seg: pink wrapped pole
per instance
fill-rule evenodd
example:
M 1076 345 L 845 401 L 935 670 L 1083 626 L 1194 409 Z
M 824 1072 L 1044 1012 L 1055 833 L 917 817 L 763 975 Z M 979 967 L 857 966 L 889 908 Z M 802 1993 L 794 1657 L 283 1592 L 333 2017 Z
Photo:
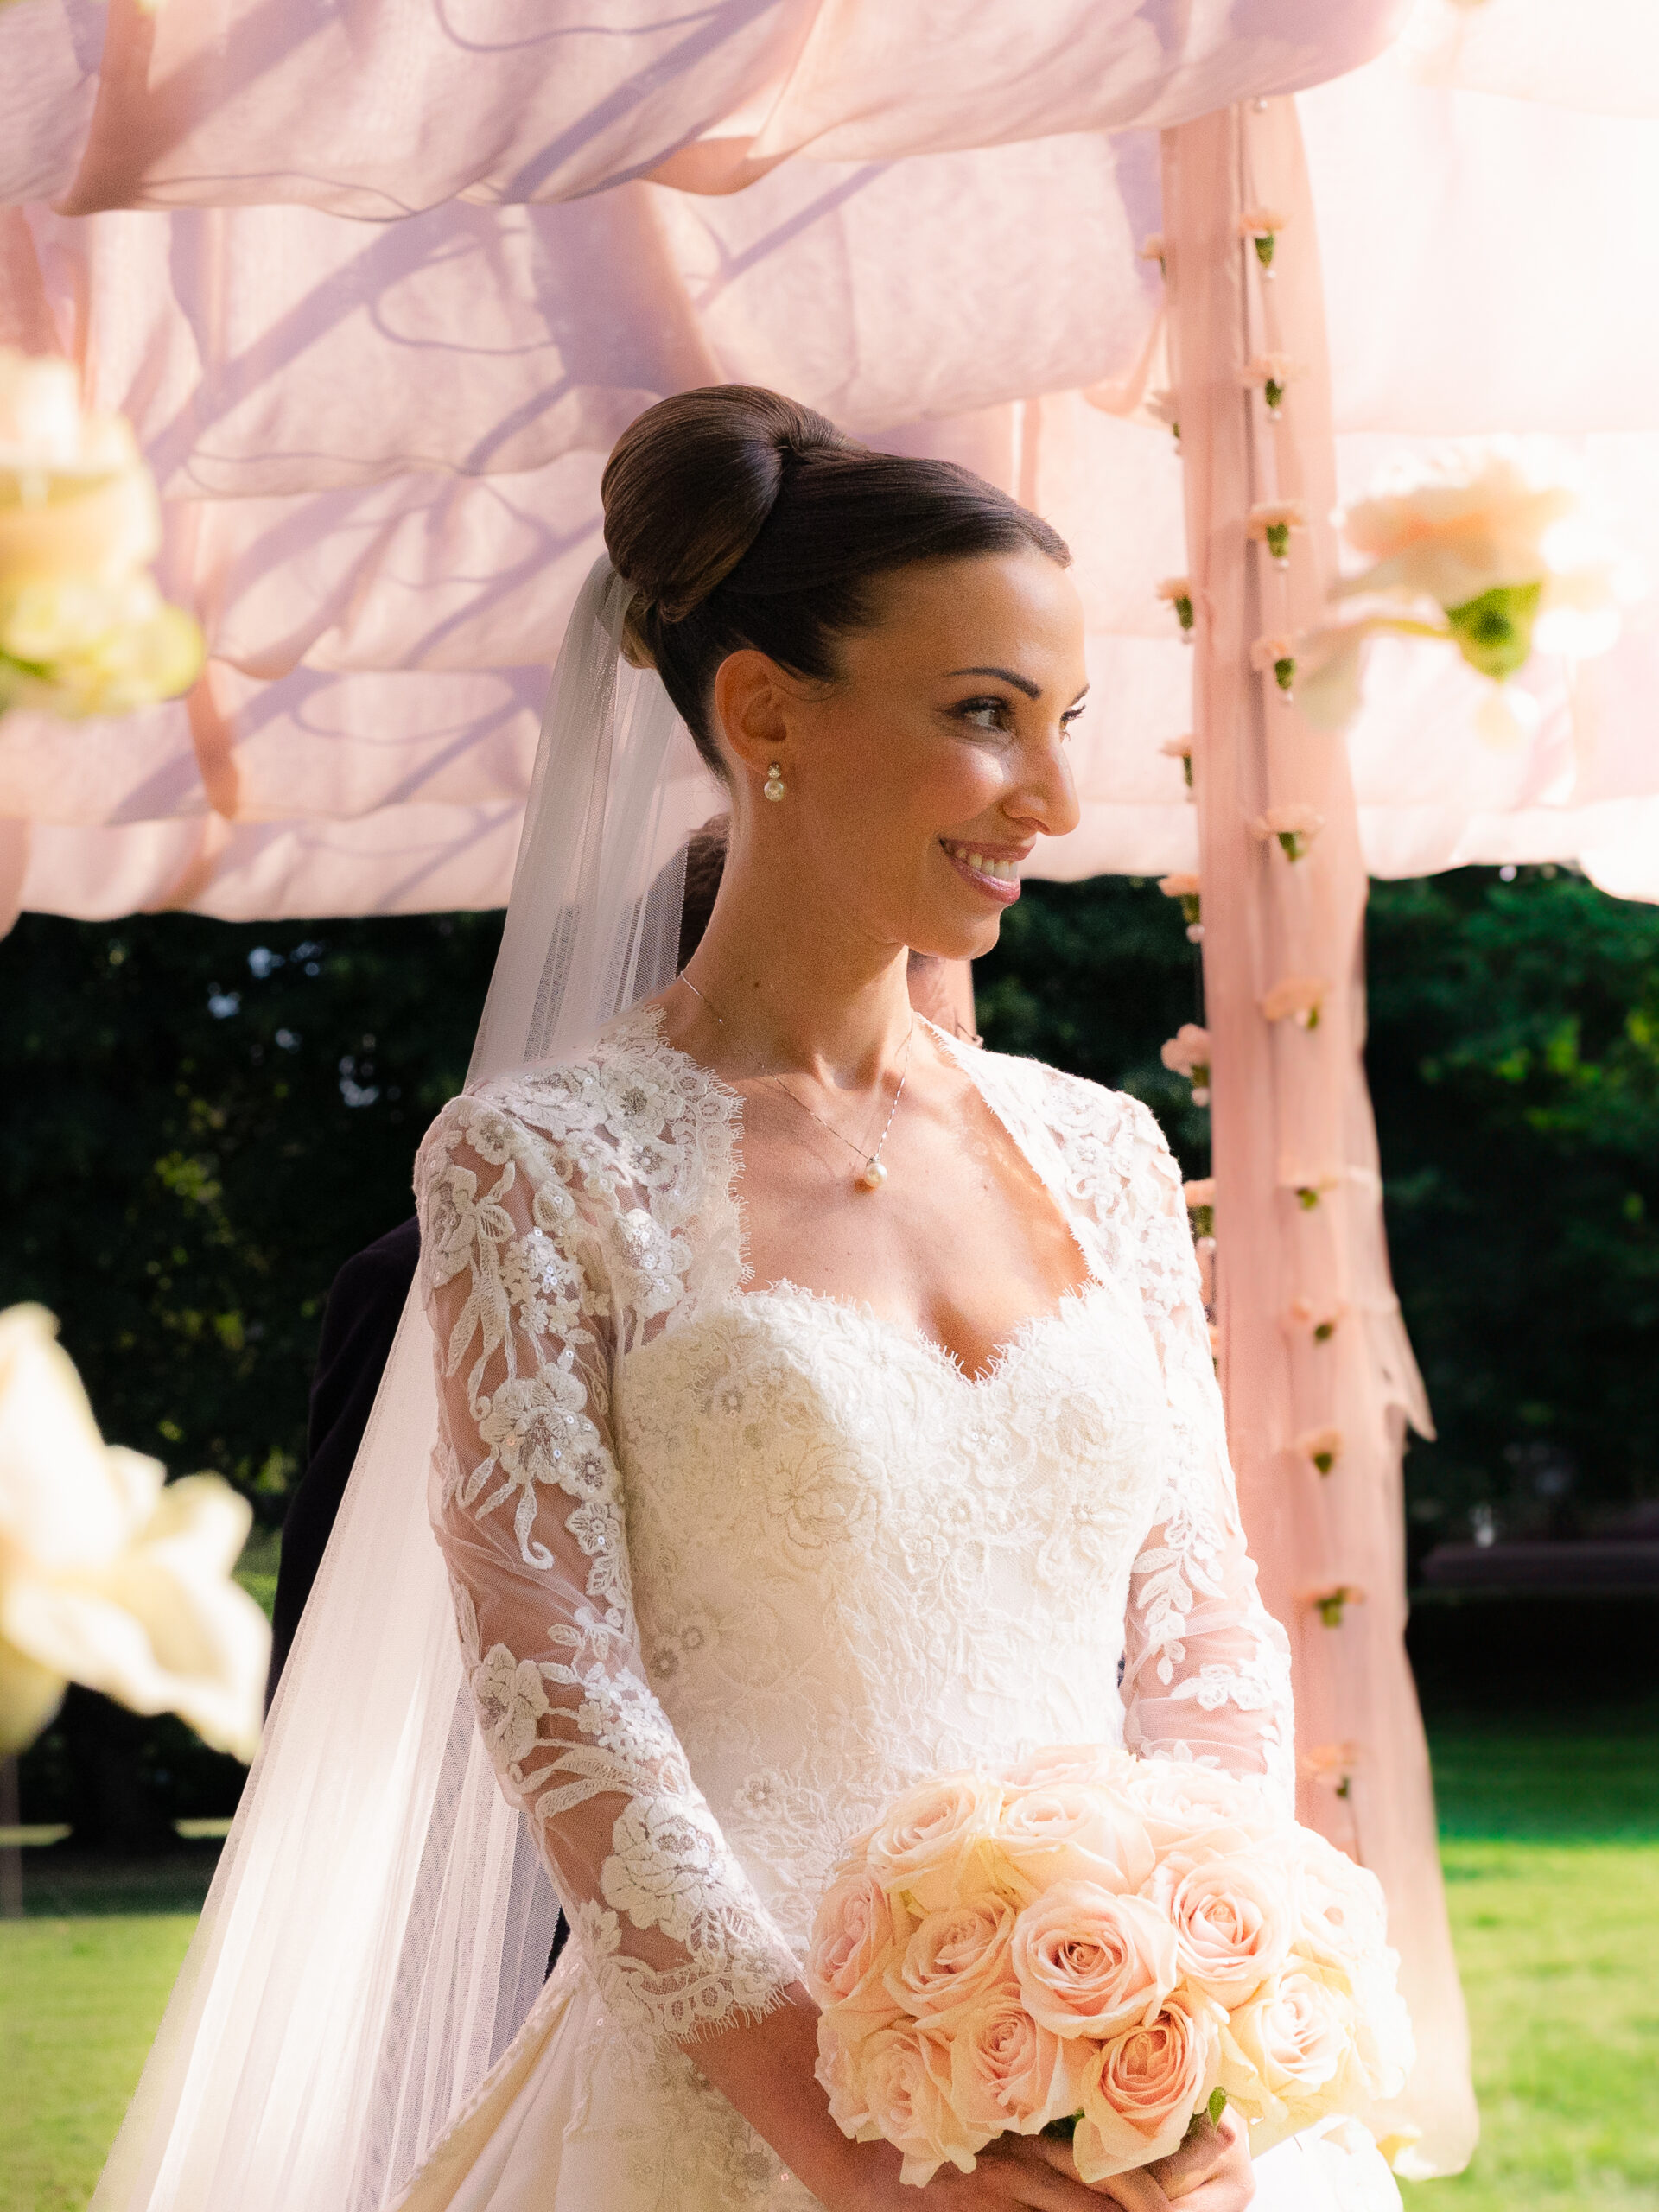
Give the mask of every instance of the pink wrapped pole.
M 1363 926 L 1367 883 L 1344 742 L 1306 727 L 1295 705 L 1295 635 L 1319 620 L 1333 567 L 1334 459 L 1317 236 L 1294 103 L 1278 99 L 1219 111 L 1164 132 L 1164 235 L 1195 632 L 1194 782 L 1198 814 L 1207 1027 L 1210 1031 L 1220 1369 L 1243 1510 L 1266 1600 L 1291 1635 L 1297 1703 L 1300 1815 L 1377 1873 L 1386 1890 L 1421 2055 L 1405 2095 L 1376 2123 L 1401 2172 L 1424 2177 L 1465 2164 L 1477 2133 L 1464 2008 L 1446 1925 L 1427 1752 L 1403 1643 L 1405 1602 L 1401 1467 L 1406 1424 L 1430 1434 L 1428 1410 L 1389 1276 L 1374 1125 L 1363 1068 Z M 1250 236 L 1251 213 L 1268 207 L 1278 222 L 1269 276 Z

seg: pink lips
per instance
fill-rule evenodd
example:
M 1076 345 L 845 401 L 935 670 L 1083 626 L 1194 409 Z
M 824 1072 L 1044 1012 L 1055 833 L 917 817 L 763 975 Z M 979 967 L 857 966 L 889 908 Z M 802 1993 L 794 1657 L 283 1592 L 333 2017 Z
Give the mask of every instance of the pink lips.
M 1021 887 L 1018 880 L 995 875 L 970 865 L 969 861 L 941 842 L 941 849 L 953 868 L 981 893 L 1001 906 L 1009 906 L 1019 899 Z M 997 854 L 996 858 L 1001 860 L 1004 856 Z

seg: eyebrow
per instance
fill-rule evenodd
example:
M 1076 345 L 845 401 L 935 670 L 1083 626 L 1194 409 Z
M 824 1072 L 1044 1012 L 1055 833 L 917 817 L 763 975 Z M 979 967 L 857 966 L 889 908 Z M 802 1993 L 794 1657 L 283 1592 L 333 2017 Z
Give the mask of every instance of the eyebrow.
M 1008 683 L 1033 701 L 1039 699 L 1042 686 L 1005 668 L 995 666 L 975 666 L 948 671 L 950 677 L 973 675 L 995 677 Z
M 973 666 L 946 672 L 950 677 L 974 675 L 997 678 L 1007 683 L 1034 702 L 1041 696 L 1042 686 L 1007 669 L 998 666 Z M 1087 693 L 1089 687 L 1086 683 L 1071 703 L 1074 707 Z

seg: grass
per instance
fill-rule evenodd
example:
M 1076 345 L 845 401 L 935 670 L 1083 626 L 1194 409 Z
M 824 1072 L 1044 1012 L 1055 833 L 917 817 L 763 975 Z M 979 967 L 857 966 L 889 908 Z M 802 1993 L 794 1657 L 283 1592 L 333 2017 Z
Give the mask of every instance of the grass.
M 9 1923 L 0 1929 L 0 2057 L 6 2088 L 0 2103 L 0 2207 L 6 2212 L 81 2212 L 127 2104 L 194 1924 L 191 1913 L 124 1913 L 92 1917 L 36 1919 Z
M 1407 2212 L 1659 2212 L 1659 1709 L 1642 1709 L 1589 1726 L 1560 1717 L 1521 1729 L 1472 1719 L 1444 1721 L 1433 1732 L 1449 1908 L 1471 2018 L 1484 2139 L 1466 2174 L 1406 2188 Z M 100 1866 L 51 1851 L 32 1855 L 26 1879 L 31 1919 L 0 1926 L 0 2212 L 81 2212 L 133 2086 L 185 1949 L 214 1852 L 200 1844 L 150 1867 Z

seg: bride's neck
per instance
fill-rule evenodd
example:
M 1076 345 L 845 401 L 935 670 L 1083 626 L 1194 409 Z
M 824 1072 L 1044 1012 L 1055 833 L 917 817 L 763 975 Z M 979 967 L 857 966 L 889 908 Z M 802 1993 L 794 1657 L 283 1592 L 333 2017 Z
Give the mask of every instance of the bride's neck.
M 692 1049 L 737 1076 L 797 1070 L 833 1086 L 861 1087 L 874 1084 L 902 1051 L 912 1019 L 907 984 L 908 948 L 875 942 L 845 912 L 810 896 L 789 896 L 786 887 L 728 875 L 720 890 L 707 930 L 687 963 L 687 975 L 702 997 L 679 1008 Z

